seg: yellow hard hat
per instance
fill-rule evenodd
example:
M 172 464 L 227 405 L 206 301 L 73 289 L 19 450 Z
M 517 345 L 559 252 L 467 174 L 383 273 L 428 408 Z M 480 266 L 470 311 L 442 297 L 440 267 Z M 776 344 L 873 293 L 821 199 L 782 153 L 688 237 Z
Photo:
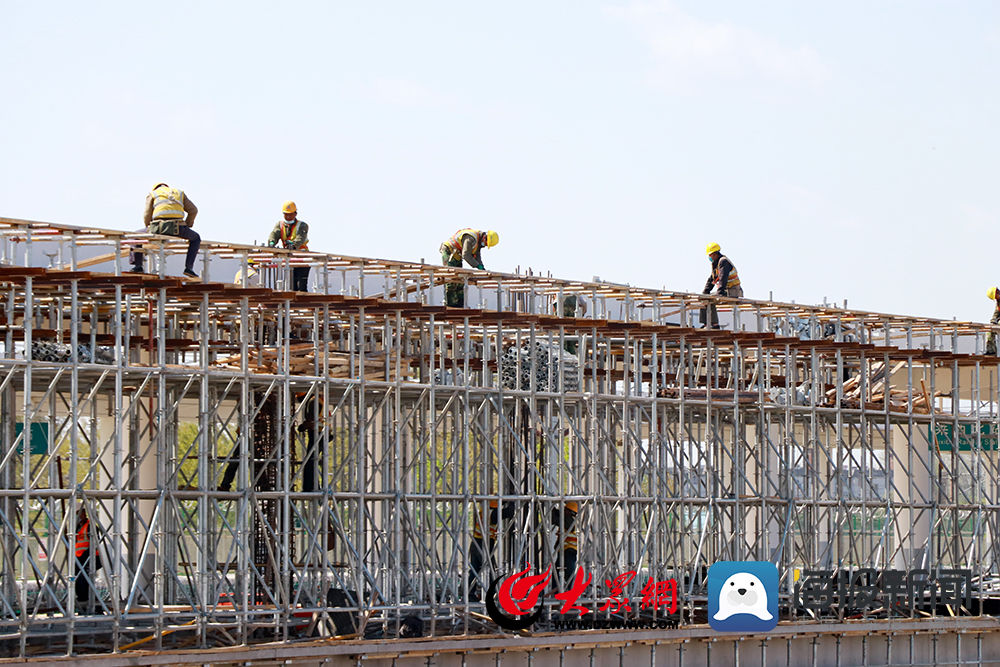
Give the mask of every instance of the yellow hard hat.
M 297 211 L 296 205 L 293 201 L 289 200 L 283 203 L 282 210 L 283 213 L 296 213 Z
M 996 300 L 997 292 L 997 287 L 994 286 L 989 288 L 987 294 L 989 299 L 992 300 Z
M 574 513 L 578 513 L 579 506 L 576 501 L 570 501 L 566 503 L 566 508 Z
M 490 230 L 486 232 L 486 243 L 487 247 L 492 247 L 497 245 L 499 241 L 499 237 L 497 231 Z
M 710 243 L 706 248 L 706 255 L 710 255 L 715 252 L 720 252 L 721 249 L 719 243 Z
M 151 190 L 155 190 L 161 186 L 167 186 L 169 187 L 167 183 L 161 182 L 157 182 L 151 189 Z

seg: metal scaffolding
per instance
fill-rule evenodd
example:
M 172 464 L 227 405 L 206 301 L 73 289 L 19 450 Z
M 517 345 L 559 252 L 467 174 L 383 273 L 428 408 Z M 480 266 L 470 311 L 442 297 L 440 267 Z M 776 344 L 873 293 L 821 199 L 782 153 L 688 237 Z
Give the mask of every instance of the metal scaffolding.
M 410 628 L 435 637 L 497 631 L 483 615 L 482 592 L 499 575 L 553 566 L 559 586 L 573 577 L 565 536 L 578 539 L 576 562 L 594 577 L 580 601 L 595 609 L 608 597 L 604 582 L 629 569 L 640 579 L 674 577 L 683 585 L 681 625 L 704 623 L 705 568 L 719 560 L 769 560 L 777 565 L 787 594 L 797 570 L 817 568 L 971 569 L 978 609 L 997 596 L 1000 475 L 997 447 L 1000 358 L 983 354 L 989 325 L 702 295 L 393 261 L 204 242 L 200 282 L 173 277 L 186 244 L 174 238 L 0 218 L 0 649 L 14 656 L 233 645 L 319 636 L 396 637 Z M 126 251 L 141 245 L 157 266 L 154 276 L 122 273 Z M 294 266 L 312 266 L 311 293 L 285 291 Z M 463 283 L 468 308 L 444 307 L 446 283 Z M 724 328 L 702 330 L 699 309 L 715 305 Z M 589 304 L 585 317 L 567 317 L 567 296 Z

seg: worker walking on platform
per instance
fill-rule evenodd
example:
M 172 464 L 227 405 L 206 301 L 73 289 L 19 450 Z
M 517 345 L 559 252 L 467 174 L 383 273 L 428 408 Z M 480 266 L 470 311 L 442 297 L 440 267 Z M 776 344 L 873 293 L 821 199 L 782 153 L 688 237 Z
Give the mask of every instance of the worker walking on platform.
M 706 252 L 712 264 L 711 272 L 703 290 L 703 294 L 711 294 L 713 288 L 717 288 L 717 295 L 726 297 L 743 298 L 743 291 L 737 270 L 729 258 L 722 254 L 719 243 L 711 243 L 706 247 Z M 700 313 L 702 328 L 709 326 L 709 318 L 712 329 L 720 329 L 717 309 L 714 303 L 701 309 Z
M 463 260 L 473 267 L 481 270 L 485 269 L 481 256 L 482 248 L 496 246 L 499 240 L 498 233 L 492 230 L 482 231 L 470 228 L 459 229 L 450 239 L 441 244 L 442 261 L 445 266 L 459 267 L 463 266 Z M 453 307 L 464 307 L 464 287 L 462 283 L 447 283 L 446 288 L 446 305 Z
M 996 325 L 1000 324 L 1000 290 L 995 286 L 988 289 L 988 298 L 993 301 L 995 306 L 993 314 L 990 321 L 991 324 Z M 996 355 L 997 351 L 996 340 L 996 333 L 991 331 L 988 337 L 986 347 L 986 354 L 991 355 Z
M 270 247 L 276 247 L 279 241 L 285 249 L 304 251 L 308 251 L 308 224 L 297 219 L 297 208 L 294 201 L 285 201 L 282 207 L 283 219 L 278 222 L 273 229 L 266 244 Z M 294 291 L 307 292 L 310 266 L 294 266 L 292 270 L 292 285 Z
M 161 182 L 156 184 L 146 198 L 144 216 L 144 223 L 148 233 L 180 237 L 188 240 L 188 245 L 185 262 L 184 276 L 198 278 L 193 268 L 200 247 L 201 237 L 192 228 L 198 209 L 183 191 Z M 132 272 L 143 273 L 143 251 L 132 251 L 131 258 Z

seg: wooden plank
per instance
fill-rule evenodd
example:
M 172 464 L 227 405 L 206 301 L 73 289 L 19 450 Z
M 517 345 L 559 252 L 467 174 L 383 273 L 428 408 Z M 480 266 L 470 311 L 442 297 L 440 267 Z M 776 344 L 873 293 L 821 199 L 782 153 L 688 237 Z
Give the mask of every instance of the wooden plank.
M 82 260 L 76 261 L 76 269 L 81 269 L 126 257 L 131 250 L 123 250 L 119 253 L 111 252 Z M 72 269 L 72 263 L 64 263 L 61 268 L 67 270 Z

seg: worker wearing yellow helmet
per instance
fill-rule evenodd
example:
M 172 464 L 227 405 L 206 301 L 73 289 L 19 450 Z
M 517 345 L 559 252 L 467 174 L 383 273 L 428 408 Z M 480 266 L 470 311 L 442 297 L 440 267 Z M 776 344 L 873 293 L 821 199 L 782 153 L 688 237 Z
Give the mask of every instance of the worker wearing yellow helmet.
M 297 219 L 297 207 L 294 201 L 288 200 L 282 206 L 283 219 L 276 224 L 269 236 L 267 246 L 274 247 L 280 242 L 285 249 L 304 251 L 308 251 L 308 224 L 303 221 Z M 310 266 L 293 266 L 292 271 L 292 285 L 294 291 L 307 292 Z
M 995 286 L 988 288 L 987 294 L 988 298 L 995 303 L 994 313 L 991 318 L 990 323 L 994 325 L 1000 324 L 1000 295 L 1000 290 Z M 991 355 L 996 355 L 997 351 L 996 342 L 996 332 L 990 332 L 987 341 L 986 350 L 986 354 Z
M 145 199 L 144 224 L 148 233 L 175 236 L 189 240 L 183 274 L 189 277 L 198 278 L 193 268 L 200 246 L 201 236 L 191 228 L 199 210 L 182 190 L 170 186 L 160 181 L 152 189 Z M 144 254 L 138 250 L 131 253 L 132 272 L 143 273 Z
M 481 270 L 485 269 L 481 256 L 482 247 L 495 247 L 499 241 L 498 233 L 492 230 L 484 231 L 471 228 L 462 228 L 440 246 L 443 264 L 447 266 L 459 267 L 463 266 L 463 260 L 473 267 Z M 448 283 L 446 287 L 446 306 L 464 307 L 464 288 L 462 283 Z
M 743 297 L 743 292 L 738 272 L 729 258 L 721 254 L 721 246 L 717 243 L 710 243 L 706 249 L 706 253 L 712 265 L 711 272 L 703 290 L 703 294 L 711 294 L 714 288 L 720 296 L 739 298 Z M 718 313 L 715 304 L 710 304 L 707 309 L 701 308 L 701 320 L 703 329 L 709 325 L 709 320 L 713 329 L 719 329 Z

